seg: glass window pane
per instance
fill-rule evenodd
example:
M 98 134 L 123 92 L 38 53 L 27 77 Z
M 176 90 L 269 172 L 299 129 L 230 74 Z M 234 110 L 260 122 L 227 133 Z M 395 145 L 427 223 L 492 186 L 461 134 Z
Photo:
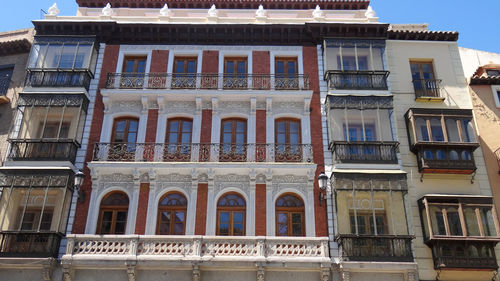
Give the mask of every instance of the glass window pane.
M 415 124 L 417 136 L 417 140 L 420 141 L 430 141 L 429 136 L 427 128 L 426 120 L 424 118 L 418 117 L 419 118 L 415 118 Z
M 284 65 L 284 61 L 277 61 L 276 64 L 276 74 L 283 74 L 285 70 Z
M 484 228 L 484 232 L 485 236 L 497 236 L 496 229 L 495 230 L 494 220 L 491 208 L 480 208 L 480 212 L 482 223 Z
M 436 206 L 430 206 L 431 226 L 432 226 L 433 234 L 436 235 L 446 235 L 446 230 L 445 226 L 444 217 L 441 208 L 440 208 Z
M 189 62 L 188 60 L 187 67 L 187 73 L 196 73 L 196 61 L 194 60 L 190 60 Z
M 441 142 L 444 141 L 444 136 L 440 119 L 433 118 L 432 120 L 431 118 L 431 123 L 432 139 L 433 141 L 437 141 Z
M 70 69 L 73 68 L 74 59 L 76 54 L 77 44 L 64 44 L 62 51 L 61 57 L 58 68 L 66 68 Z
M 475 138 L 474 133 L 473 126 L 471 121 L 466 119 L 463 119 L 462 122 L 462 131 L 463 141 L 466 142 L 475 142 Z
M 448 224 L 450 231 L 450 235 L 455 235 L 459 236 L 463 235 L 462 232 L 460 217 L 457 209 L 452 207 L 446 208 L 448 220 Z
M 457 124 L 456 119 L 446 119 L 446 126 L 448 137 L 449 142 L 460 142 L 459 132 Z
M 90 58 L 92 51 L 92 45 L 90 44 L 80 44 L 78 48 L 77 54 L 75 60 L 74 68 L 89 68 L 89 64 Z
M 286 213 L 278 213 L 278 232 L 277 230 L 278 236 L 288 236 L 288 214 Z
M 471 236 L 480 236 L 479 224 L 478 223 L 475 208 L 468 207 L 464 207 L 466 208 L 463 208 L 466 226 L 468 235 Z
M 44 61 L 43 66 L 45 68 L 57 68 L 59 63 L 59 60 L 61 56 L 62 44 L 50 44 L 47 51 Z

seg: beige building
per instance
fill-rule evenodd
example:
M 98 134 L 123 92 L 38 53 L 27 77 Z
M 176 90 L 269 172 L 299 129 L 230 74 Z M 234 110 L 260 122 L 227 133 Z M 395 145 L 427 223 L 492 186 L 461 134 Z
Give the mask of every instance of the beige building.
M 18 94 L 22 89 L 24 85 L 24 81 L 26 73 L 25 69 L 34 35 L 34 29 L 23 29 L 19 30 L 4 32 L 0 33 L 0 166 L 7 156 L 8 141 L 7 141 L 9 132 L 14 115 L 16 102 Z

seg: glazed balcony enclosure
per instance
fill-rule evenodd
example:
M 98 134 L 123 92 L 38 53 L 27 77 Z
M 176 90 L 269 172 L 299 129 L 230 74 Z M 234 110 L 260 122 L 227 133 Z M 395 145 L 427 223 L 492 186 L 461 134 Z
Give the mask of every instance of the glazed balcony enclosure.
M 324 78 L 328 83 L 329 90 L 388 90 L 388 85 L 387 80 L 389 72 L 384 69 L 384 64 L 385 40 L 349 40 L 329 39 L 324 42 L 326 47 L 324 52 L 325 60 L 325 73 Z
M 425 243 L 432 249 L 435 269 L 487 269 L 494 270 L 498 268 L 495 252 L 495 246 L 500 240 L 499 232 L 500 228 L 492 198 L 485 196 L 463 195 L 444 195 L 432 194 L 425 196 L 418 201 Z
M 473 152 L 479 145 L 476 141 L 472 120 L 472 111 L 464 109 L 434 109 L 412 108 L 405 114 L 410 145 L 410 150 L 417 156 L 418 168 L 420 173 L 442 173 L 465 174 L 471 174 L 477 169 L 474 161 Z
M 8 160 L 19 161 L 27 160 L 66 161 L 74 162 L 76 156 L 76 152 L 80 145 L 85 118 L 88 105 L 88 100 L 85 95 L 79 94 L 29 94 L 21 93 L 18 103 L 16 121 L 9 137 L 10 149 L 8 156 Z
M 60 241 L 65 232 L 73 190 L 73 172 L 68 169 L 50 170 L 3 170 L 0 176 L 0 186 L 3 190 L 0 201 L 0 256 L 5 257 L 57 257 Z
M 392 104 L 392 96 L 386 96 L 375 97 L 371 96 L 361 96 L 329 95 L 327 100 L 329 131 L 330 141 L 329 148 L 332 152 L 336 163 L 359 163 L 382 164 L 398 164 L 398 147 L 399 143 L 393 139 L 392 118 L 393 113 Z
M 308 75 L 291 74 L 277 74 L 273 75 L 267 74 L 251 74 L 243 73 L 239 74 L 215 73 L 109 73 L 107 77 L 106 89 L 161 89 L 172 90 L 177 89 L 200 90 L 309 90 L 309 79 Z
M 48 87 L 52 88 L 69 87 L 82 87 L 88 89 L 90 81 L 93 77 L 96 64 L 97 54 L 94 38 L 74 37 L 35 37 L 35 42 L 32 48 L 27 67 L 27 74 L 25 82 L 25 87 Z
M 191 143 L 181 144 L 147 143 L 96 143 L 94 149 L 94 154 L 93 161 L 128 162 L 287 162 L 308 163 L 312 162 L 312 146 L 309 144 L 195 144 Z
M 338 243 L 340 256 L 343 261 L 413 262 L 411 242 L 414 237 L 409 235 L 405 210 L 404 195 L 407 191 L 406 177 L 404 173 L 394 174 L 382 174 L 350 173 L 334 172 L 332 185 L 335 189 L 335 197 L 337 209 L 337 227 L 334 240 Z

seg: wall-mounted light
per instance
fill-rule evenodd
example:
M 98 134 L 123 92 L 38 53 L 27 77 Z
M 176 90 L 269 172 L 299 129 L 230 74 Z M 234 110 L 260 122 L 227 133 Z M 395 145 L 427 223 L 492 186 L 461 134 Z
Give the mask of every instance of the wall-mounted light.
M 326 191 L 327 187 L 328 177 L 324 172 L 321 172 L 318 176 L 317 178 L 320 192 L 319 195 L 319 201 L 321 207 L 322 201 L 324 201 L 326 198 Z
M 81 189 L 85 176 L 85 174 L 81 171 L 79 170 L 74 176 L 74 189 L 78 194 L 78 202 L 83 203 L 85 202 L 85 194 Z

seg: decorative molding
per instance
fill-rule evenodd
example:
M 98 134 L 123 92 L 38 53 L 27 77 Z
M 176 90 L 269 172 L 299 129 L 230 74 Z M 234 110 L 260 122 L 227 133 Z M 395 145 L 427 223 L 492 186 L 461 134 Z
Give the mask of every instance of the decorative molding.
M 173 182 L 178 183 L 188 183 L 192 181 L 191 175 L 184 175 L 176 173 L 170 173 L 172 174 L 162 175 L 158 176 L 158 180 L 157 178 L 158 183 L 169 183 Z
M 256 280 L 259 281 L 265 281 L 265 270 L 263 266 L 258 266 Z
M 272 109 L 272 113 L 275 114 L 286 113 L 294 113 L 302 115 L 304 106 L 304 102 L 281 102 L 275 104 Z
M 194 265 L 192 269 L 192 281 L 201 281 L 201 272 L 198 265 Z
M 114 174 L 105 175 L 101 175 L 99 178 L 102 183 L 130 183 L 134 181 L 134 179 L 133 175 L 129 174 L 113 173 Z

